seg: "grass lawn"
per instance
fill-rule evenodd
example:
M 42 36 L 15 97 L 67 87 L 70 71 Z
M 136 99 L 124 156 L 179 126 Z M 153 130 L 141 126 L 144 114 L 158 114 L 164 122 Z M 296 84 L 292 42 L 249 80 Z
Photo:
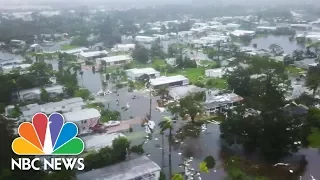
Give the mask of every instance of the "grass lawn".
M 208 65 L 215 66 L 217 63 L 215 61 L 211 60 L 202 60 L 200 61 L 202 65 Z
M 228 85 L 225 79 L 220 78 L 216 78 L 212 81 L 214 81 L 213 86 L 218 89 L 225 89 L 229 86 Z
M 183 75 L 187 77 L 190 81 L 191 82 L 195 82 L 199 77 L 204 76 L 204 72 L 205 68 L 185 68 L 187 69 L 177 71 L 173 73 L 167 73 L 167 76 L 179 75 Z
M 72 49 L 79 48 L 79 46 L 69 45 L 61 45 L 61 50 L 68 50 Z
M 292 66 L 288 66 L 287 68 L 286 66 L 286 71 L 290 74 L 297 76 L 299 76 L 299 73 L 303 72 L 304 70 L 300 68 Z
M 166 65 L 166 63 L 164 59 L 154 59 L 152 62 L 152 66 L 153 68 L 160 67 Z

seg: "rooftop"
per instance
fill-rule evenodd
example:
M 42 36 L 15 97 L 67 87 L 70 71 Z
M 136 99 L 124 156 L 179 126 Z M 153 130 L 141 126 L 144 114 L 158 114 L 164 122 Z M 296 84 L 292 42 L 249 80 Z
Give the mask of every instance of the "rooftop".
M 149 159 L 149 158 L 145 156 L 143 156 L 123 162 L 110 166 L 94 170 L 80 174 L 77 175 L 77 180 L 130 180 L 135 178 L 138 177 L 158 171 L 160 171 L 161 168 L 154 162 Z
M 222 106 L 222 105 L 237 102 L 242 100 L 244 99 L 240 96 L 234 93 L 229 93 L 220 95 L 216 95 L 210 96 L 211 95 L 207 93 L 205 104 L 205 107 L 208 108 L 212 108 Z
M 110 134 L 98 134 L 81 137 L 82 140 L 84 141 L 86 150 L 89 149 L 93 149 L 98 150 L 101 148 L 108 146 L 112 146 L 112 141 L 117 138 L 120 137 L 124 137 L 126 136 L 121 133 L 114 133 Z
M 26 106 L 20 108 L 20 109 L 25 117 L 33 116 L 35 113 L 42 112 L 49 114 L 59 111 L 68 111 L 73 109 L 77 107 L 81 107 L 81 106 L 85 105 L 82 98 L 77 97 L 77 98 L 66 99 L 58 102 L 53 102 L 40 105 L 38 104 L 30 104 Z
M 194 85 L 188 85 L 186 86 L 182 86 L 174 87 L 169 89 L 169 94 L 176 95 L 174 96 L 179 96 L 179 98 L 182 98 L 186 96 L 190 93 L 200 92 L 206 90 L 203 88 L 201 88 Z
M 88 48 L 84 47 L 78 47 L 80 48 L 76 48 L 68 50 L 62 51 L 62 53 L 72 54 L 79 53 L 83 51 L 85 51 L 90 50 Z
M 180 75 L 176 75 L 174 76 L 163 76 L 153 79 L 150 80 L 151 85 L 155 86 L 165 84 L 167 84 L 180 81 L 186 81 L 189 79 L 184 76 Z
M 89 57 L 93 57 L 103 55 L 107 55 L 108 53 L 108 52 L 104 50 L 102 51 L 97 51 L 85 52 L 81 52 L 80 55 L 87 58 Z
M 149 74 L 160 73 L 157 71 L 153 68 L 143 68 L 139 69 L 135 68 L 133 69 L 129 69 L 124 71 L 129 72 L 135 74 Z
M 132 57 L 128 55 L 119 55 L 117 56 L 113 56 L 101 58 L 101 60 L 108 62 L 112 62 L 119 61 L 128 60 L 132 59 Z
M 84 120 L 90 119 L 92 118 L 96 118 L 101 116 L 100 112 L 96 109 L 92 108 L 87 108 L 89 109 L 83 109 L 75 111 L 68 112 L 63 114 L 64 117 L 66 121 L 73 122 Z

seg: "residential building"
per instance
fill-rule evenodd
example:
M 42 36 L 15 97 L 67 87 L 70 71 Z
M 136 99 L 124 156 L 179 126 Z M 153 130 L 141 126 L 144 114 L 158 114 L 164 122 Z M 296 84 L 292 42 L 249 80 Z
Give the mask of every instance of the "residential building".
M 85 104 L 82 98 L 78 97 L 77 98 L 65 99 L 61 101 L 57 102 L 52 102 L 44 104 L 38 105 L 40 104 L 30 104 L 19 108 L 22 113 L 22 117 L 21 118 L 26 121 L 31 121 L 32 117 L 35 113 L 42 112 L 46 114 L 50 114 L 54 112 L 58 112 L 62 113 L 69 112 L 75 110 L 82 109 L 85 105 Z
M 181 86 L 188 85 L 189 83 L 189 79 L 184 76 L 180 75 L 175 75 L 177 76 L 168 76 L 170 77 L 163 76 L 153 79 L 150 80 L 150 84 L 153 89 L 156 89 L 162 86 L 174 87 L 175 86 Z
M 20 100 L 25 101 L 37 99 L 40 99 L 41 89 L 39 88 L 31 88 L 33 89 L 28 89 L 19 91 L 20 99 Z M 60 85 L 54 85 L 56 86 L 46 87 L 44 88 L 48 93 L 51 97 L 56 97 L 64 93 L 63 88 L 64 90 L 64 87 Z
M 27 69 L 33 65 L 31 64 L 18 64 L 13 65 L 7 65 L 3 66 L 0 68 L 0 72 L 2 71 L 3 74 L 6 74 L 11 72 L 12 70 L 19 69 L 22 71 L 26 70 Z
M 234 71 L 235 67 L 230 67 L 226 68 L 222 68 L 210 69 L 205 70 L 205 76 L 207 77 L 220 78 L 228 72 L 230 71 L 230 72 Z
M 308 30 L 312 28 L 309 24 L 290 24 L 290 27 L 297 30 Z
M 230 33 L 230 34 L 237 37 L 246 36 L 254 36 L 255 35 L 255 31 L 251 31 L 241 30 L 236 30 Z
M 101 58 L 96 60 L 96 63 L 99 65 L 101 65 L 101 61 L 105 61 L 107 66 L 111 66 L 124 65 L 129 63 L 133 60 L 131 56 L 127 55 L 120 55 L 116 56 L 112 56 Z
M 151 160 L 146 156 L 141 156 L 136 158 L 105 167 L 87 172 L 77 174 L 76 177 L 77 180 L 158 180 L 160 177 L 160 173 L 161 169 L 156 163 Z
M 169 93 L 168 94 L 172 99 L 177 100 L 178 100 L 186 96 L 191 93 L 193 93 L 202 92 L 206 90 L 203 88 L 198 87 L 194 85 L 185 85 L 187 86 L 183 86 L 173 87 L 169 89 Z
M 12 39 L 10 42 L 10 44 L 11 46 L 22 47 L 26 45 L 26 42 L 25 41 Z
M 140 77 L 145 74 L 149 76 L 151 79 L 155 78 L 160 77 L 160 72 L 155 70 L 156 69 L 150 68 L 143 68 L 139 69 L 136 68 L 132 69 L 125 70 L 126 74 L 127 75 L 129 79 L 133 80 L 137 80 Z
M 114 46 L 114 50 L 116 51 L 127 52 L 131 51 L 135 49 L 135 44 L 118 44 Z
M 18 65 L 22 63 L 24 61 L 22 60 L 12 59 L 8 59 L 4 60 L 0 59 L 0 67 L 1 67 L 9 65 Z
M 277 30 L 277 27 L 269 26 L 258 26 L 257 28 L 256 26 L 256 31 L 259 32 L 273 32 Z
M 98 58 L 102 58 L 107 56 L 108 54 L 108 52 L 104 50 L 102 51 L 94 51 L 84 52 L 80 52 L 79 57 L 81 59 L 85 61 L 93 61 L 97 59 Z
M 91 128 L 97 125 L 101 116 L 100 112 L 96 109 L 92 108 L 87 108 L 89 109 L 82 109 L 65 113 L 63 113 L 63 117 L 64 116 L 66 122 L 73 122 L 78 126 L 78 130 L 79 134 L 81 134 L 89 131 L 90 129 Z
M 206 112 L 211 114 L 212 113 L 222 113 L 224 110 L 229 108 L 233 106 L 237 103 L 243 100 L 244 99 L 240 96 L 234 93 L 229 93 L 218 95 L 220 94 L 212 93 L 210 90 L 206 92 L 206 100 L 204 103 L 204 107 Z
M 112 133 L 110 134 L 106 133 L 104 134 L 97 134 L 88 136 L 84 136 L 81 138 L 84 142 L 85 144 L 85 150 L 89 151 L 92 150 L 98 151 L 102 148 L 109 146 L 110 148 L 112 145 L 112 141 L 117 138 L 122 137 L 126 137 L 124 134 L 120 133 Z
M 75 55 L 81 54 L 79 53 L 89 51 L 89 49 L 85 47 L 78 47 L 80 48 L 76 48 L 68 50 L 61 51 L 61 53 L 65 53 Z
M 175 66 L 176 64 L 176 58 L 166 58 L 165 60 L 167 64 L 172 65 L 170 66 Z
M 156 40 L 156 38 L 155 37 L 145 36 L 136 36 L 135 39 L 137 42 L 146 43 L 150 43 Z

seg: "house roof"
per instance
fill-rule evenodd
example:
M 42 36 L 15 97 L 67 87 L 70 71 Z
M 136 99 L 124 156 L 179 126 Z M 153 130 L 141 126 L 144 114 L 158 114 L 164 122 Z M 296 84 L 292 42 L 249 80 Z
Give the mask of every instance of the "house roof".
M 40 112 L 44 112 L 45 113 L 50 114 L 54 112 L 61 111 L 69 111 L 77 107 L 81 107 L 81 106 L 85 105 L 82 98 L 78 97 L 76 98 L 66 99 L 58 102 L 54 102 L 38 105 L 40 104 L 30 104 L 26 106 L 20 108 L 20 109 L 25 117 L 32 116 L 36 113 Z
M 108 146 L 112 146 L 112 141 L 117 138 L 120 137 L 125 137 L 125 135 L 121 133 L 112 133 L 110 134 L 100 134 L 84 136 L 81 139 L 83 140 L 85 144 L 85 148 L 88 149 L 93 149 L 98 150 L 101 148 Z
M 108 52 L 104 50 L 102 51 L 97 51 L 85 52 L 81 52 L 80 55 L 87 58 L 92 57 L 103 55 L 107 55 L 108 53 Z
M 205 107 L 208 109 L 216 107 L 219 107 L 224 105 L 227 104 L 241 101 L 244 99 L 240 96 L 234 93 L 227 93 L 229 94 L 216 95 L 210 96 L 207 94 L 205 103 Z
M 180 75 L 175 75 L 177 76 L 167 76 L 169 77 L 163 76 L 153 79 L 150 80 L 151 85 L 155 86 L 160 85 L 172 83 L 180 81 L 186 81 L 189 79 L 184 76 Z
M 82 109 L 77 111 L 73 111 L 65 113 L 63 113 L 63 115 L 66 121 L 73 122 L 85 120 L 93 118 L 97 118 L 101 116 L 100 112 L 96 109 L 92 108 L 87 108 L 89 109 Z
M 113 56 L 101 58 L 101 60 L 108 62 L 112 62 L 119 61 L 128 60 L 132 59 L 132 57 L 128 55 L 119 55 L 117 56 Z
M 181 86 L 170 88 L 169 93 L 169 94 L 173 94 L 177 96 L 179 96 L 179 98 L 182 98 L 186 96 L 190 93 L 193 93 L 205 91 L 205 89 L 203 88 L 198 87 L 194 85 L 189 85 L 185 86 Z
M 135 68 L 134 69 L 130 69 L 126 70 L 125 71 L 129 73 L 129 72 L 135 74 L 151 74 L 160 73 L 153 68 L 143 68 L 139 69 Z
M 148 174 L 155 172 L 160 171 L 161 168 L 154 162 L 149 159 L 149 158 L 145 156 L 143 156 L 133 159 L 113 165 L 98 169 L 83 173 L 77 175 L 77 180 L 129 180 Z

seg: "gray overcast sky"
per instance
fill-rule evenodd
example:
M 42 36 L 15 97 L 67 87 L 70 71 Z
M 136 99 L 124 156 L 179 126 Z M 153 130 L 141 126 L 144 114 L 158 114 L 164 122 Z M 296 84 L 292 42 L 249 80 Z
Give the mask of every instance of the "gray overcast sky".
M 317 3 L 315 2 L 320 0 L 10 0 L 12 1 L 4 0 L 0 0 L 0 3 L 4 4 L 12 4 L 15 2 L 19 2 L 16 4 L 32 4 L 37 3 L 35 4 L 42 3 L 40 4 L 53 3 L 57 3 L 61 4 L 66 3 L 78 3 L 80 4 L 87 3 L 92 5 L 94 3 L 101 3 L 106 4 L 111 3 L 115 3 L 119 4 L 124 3 L 148 4 L 187 4 L 193 2 L 197 4 L 202 3 L 214 3 L 214 2 L 218 3 L 227 4 L 231 3 L 232 4 L 243 4 L 241 5 L 248 4 L 267 4 L 269 5 L 282 3 L 280 4 L 288 3 L 292 4 L 297 2 L 303 4 L 304 4 L 309 1 L 310 2 Z

